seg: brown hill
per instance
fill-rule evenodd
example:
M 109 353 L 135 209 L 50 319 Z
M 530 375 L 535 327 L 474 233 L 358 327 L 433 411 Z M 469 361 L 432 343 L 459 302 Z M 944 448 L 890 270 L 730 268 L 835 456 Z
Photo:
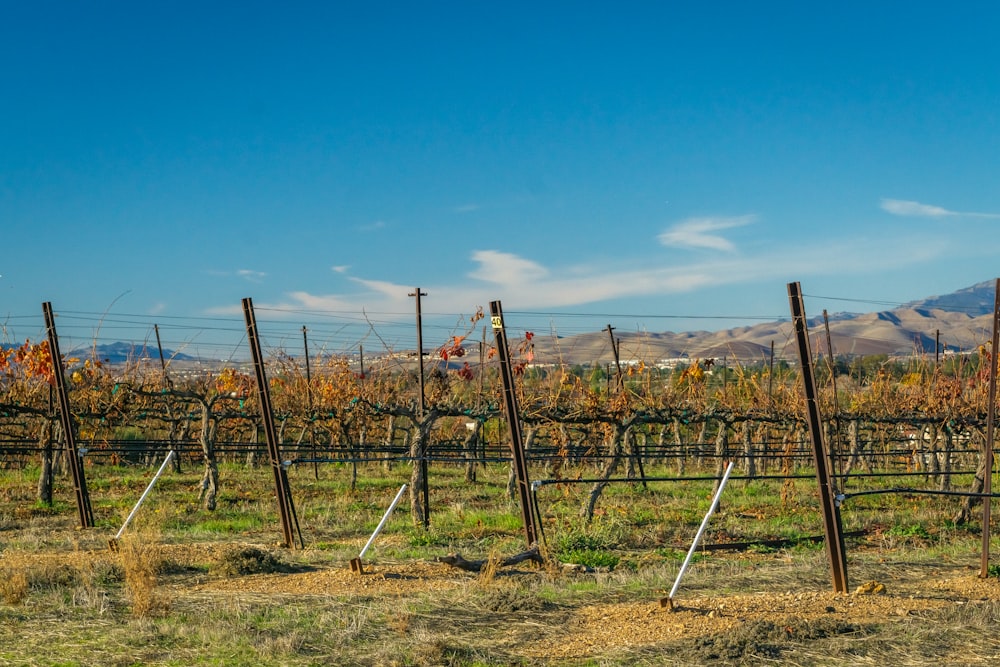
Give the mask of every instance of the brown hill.
M 856 315 L 837 315 L 828 322 L 834 355 L 848 356 L 933 354 L 938 339 L 943 352 L 968 351 L 989 340 L 991 335 L 992 315 L 974 315 L 937 309 L 904 307 L 899 309 Z M 641 360 L 648 364 L 663 360 L 692 359 L 723 359 L 746 361 L 761 361 L 769 358 L 772 347 L 777 358 L 795 359 L 796 355 L 794 335 L 790 320 L 717 331 L 642 333 L 616 333 L 621 361 L 626 364 Z M 535 334 L 536 362 L 593 365 L 608 365 L 615 361 L 607 330 L 562 338 Z M 811 338 L 817 355 L 827 351 L 826 332 L 822 319 L 810 320 Z

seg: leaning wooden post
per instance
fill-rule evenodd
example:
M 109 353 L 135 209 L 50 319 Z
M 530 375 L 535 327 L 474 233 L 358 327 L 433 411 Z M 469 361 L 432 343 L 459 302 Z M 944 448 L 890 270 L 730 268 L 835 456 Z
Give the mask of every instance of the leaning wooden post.
M 538 543 L 538 527 L 536 523 L 531 501 L 530 487 L 515 388 L 514 376 L 509 357 L 509 351 L 500 301 L 492 301 L 490 305 L 491 311 L 491 321 L 499 359 L 504 391 L 504 405 L 511 438 L 511 446 L 515 476 L 521 507 L 527 546 L 530 549 Z
M 984 448 L 983 507 L 982 548 L 980 578 L 988 578 L 989 570 L 991 505 L 993 458 L 993 445 L 995 430 L 995 423 L 997 380 L 997 363 L 998 357 L 997 350 L 1000 345 L 1000 279 L 996 279 L 995 289 L 995 301 L 993 317 L 992 344 L 990 356 L 991 367 L 989 377 L 989 400 L 987 416 L 987 434 Z
M 89 528 L 95 525 L 85 475 L 83 461 L 76 445 L 74 428 L 62 362 L 51 303 L 45 301 L 42 305 L 47 331 L 51 361 L 57 398 L 59 402 L 62 427 L 69 456 L 81 528 Z
M 822 512 L 826 547 L 831 566 L 834 592 L 846 593 L 848 588 L 846 554 L 843 538 L 840 513 L 828 466 L 823 439 L 822 424 L 818 406 L 808 331 L 800 285 L 796 282 L 787 285 L 797 343 L 806 402 L 807 422 L 811 437 Z
M 286 469 L 281 457 L 277 434 L 275 427 L 271 400 L 252 302 L 250 298 L 244 298 L 242 302 L 247 327 L 248 341 L 252 355 L 255 369 L 260 407 L 271 465 L 273 471 L 285 548 L 295 548 L 295 534 L 292 526 L 297 529 L 298 525 Z M 304 542 L 299 530 L 300 545 L 304 548 Z
M 415 297 L 416 301 L 417 368 L 418 372 L 419 408 L 419 419 L 422 425 L 426 409 L 424 364 L 423 359 L 422 320 L 421 297 L 428 295 L 418 287 L 407 296 Z M 413 465 L 420 465 L 421 489 L 413 489 L 422 496 L 423 508 L 423 525 L 425 529 L 429 528 L 430 507 L 429 498 L 429 483 L 428 460 L 429 437 L 422 440 L 419 458 Z

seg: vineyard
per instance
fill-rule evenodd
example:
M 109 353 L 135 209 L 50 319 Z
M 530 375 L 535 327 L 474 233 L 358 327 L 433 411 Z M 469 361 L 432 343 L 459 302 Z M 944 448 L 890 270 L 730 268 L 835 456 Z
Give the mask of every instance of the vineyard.
M 580 477 L 644 479 L 646 465 L 668 466 L 678 477 L 707 471 L 720 476 L 725 460 L 738 460 L 741 477 L 786 477 L 811 464 L 801 380 L 793 358 L 724 365 L 723 359 L 694 359 L 664 371 L 654 359 L 633 361 L 625 368 L 569 366 L 535 356 L 530 330 L 512 343 L 512 362 L 527 457 L 543 478 L 570 484 Z M 266 363 L 279 442 L 286 465 L 306 465 L 317 471 L 327 463 L 358 465 L 427 462 L 463 465 L 471 483 L 479 465 L 510 459 L 510 441 L 502 409 L 502 389 L 495 348 L 469 341 L 483 315 L 481 311 L 464 322 L 465 330 L 439 342 L 418 367 L 414 356 L 359 365 L 357 355 L 319 354 L 311 358 L 278 347 L 268 350 Z M 830 458 L 842 492 L 863 484 L 867 475 L 912 476 L 943 491 L 967 484 L 980 467 L 987 426 L 990 344 L 988 340 L 973 354 L 951 356 L 943 363 L 925 355 L 898 359 L 825 356 L 816 366 L 819 404 Z M 206 370 L 180 371 L 148 354 L 115 364 L 96 356 L 63 358 L 76 438 L 88 464 L 152 464 L 174 449 L 181 460 L 204 468 L 202 503 L 211 511 L 218 490 L 218 463 L 264 461 L 266 454 L 256 381 L 247 362 L 231 361 Z M 0 466 L 15 467 L 41 463 L 44 475 L 65 465 L 59 419 L 53 399 L 54 374 L 49 341 L 27 342 L 0 350 Z M 39 485 L 47 502 L 52 480 L 44 478 Z M 413 502 L 414 522 L 423 522 L 420 503 Z
M 14 530 L 27 517 L 59 517 L 69 523 L 73 510 L 65 482 L 78 458 L 97 512 L 90 527 L 81 509 L 79 524 L 101 532 L 121 524 L 124 500 L 114 491 L 132 470 L 147 478 L 172 450 L 172 476 L 190 481 L 180 492 L 184 513 L 164 525 L 176 528 L 217 514 L 237 523 L 233 507 L 252 507 L 254 541 L 272 544 L 280 533 L 270 508 L 285 488 L 296 527 L 283 546 L 348 551 L 386 505 L 385 491 L 406 482 L 410 526 L 402 530 L 425 557 L 443 548 L 488 549 L 486 564 L 496 568 L 496 554 L 541 546 L 543 554 L 586 572 L 639 571 L 652 558 L 675 564 L 729 461 L 737 487 L 722 499 L 727 511 L 707 537 L 704 553 L 761 554 L 808 547 L 824 542 L 817 513 L 816 462 L 800 358 L 691 358 L 666 366 L 659 358 L 619 360 L 613 337 L 608 342 L 609 363 L 572 364 L 537 354 L 535 334 L 508 317 L 510 340 L 490 337 L 482 309 L 448 329 L 419 355 L 391 349 L 386 335 L 374 335 L 384 348 L 365 356 L 355 349 L 309 353 L 308 327 L 268 320 L 258 369 L 242 353 L 212 365 L 156 354 L 150 324 L 129 347 L 147 352 L 119 360 L 103 359 L 97 342 L 52 359 L 57 338 L 29 340 L 0 349 L 0 466 L 10 477 L 3 529 Z M 973 544 L 984 530 L 974 510 L 990 490 L 991 387 L 995 381 L 992 341 L 964 354 L 854 357 L 823 349 L 813 335 L 814 377 L 825 455 L 848 542 L 859 549 L 887 535 L 930 538 L 941 530 Z M 529 510 L 538 520 L 540 544 L 517 544 Z M 517 516 L 518 484 L 531 479 L 530 507 Z M 321 510 L 320 488 L 337 495 L 338 510 Z M 906 508 L 925 514 L 900 527 L 891 518 Z M 809 585 L 829 588 L 821 559 Z M 512 450 L 512 441 L 520 444 L 528 469 L 519 473 Z M 516 404 L 519 424 L 513 433 L 505 408 Z M 64 391 L 72 419 L 60 419 L 60 391 Z M 366 510 L 357 517 L 343 507 L 360 501 Z M 502 358 L 506 358 L 513 384 L 506 388 Z M 276 488 L 260 477 L 274 467 Z M 237 340 L 240 323 L 225 321 Z M 978 563 L 972 547 L 966 567 Z M 268 439 L 277 438 L 278 460 Z M 438 578 L 426 572 L 403 577 Z

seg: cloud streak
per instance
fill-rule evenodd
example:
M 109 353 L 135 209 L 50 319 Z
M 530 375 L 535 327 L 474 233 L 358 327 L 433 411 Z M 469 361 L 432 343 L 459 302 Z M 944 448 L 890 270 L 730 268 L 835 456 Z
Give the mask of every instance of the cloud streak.
M 939 206 L 926 204 L 914 201 L 883 198 L 880 202 L 880 208 L 893 215 L 908 217 L 929 217 L 933 218 L 952 217 L 966 217 L 996 219 L 1000 219 L 1000 214 L 989 213 L 953 211 Z
M 479 264 L 479 268 L 468 274 L 471 278 L 498 285 L 518 285 L 545 280 L 548 274 L 547 270 L 536 262 L 522 258 L 513 254 L 490 250 L 483 251 L 473 251 L 472 260 Z
M 700 289 L 740 284 L 777 282 L 782 286 L 789 281 L 817 276 L 865 274 L 925 264 L 949 252 L 949 244 L 912 234 L 908 239 L 872 239 L 865 243 L 849 242 L 825 242 L 799 247 L 767 246 L 763 252 L 751 256 L 729 253 L 712 259 L 665 266 L 660 262 L 604 270 L 598 262 L 566 267 L 546 267 L 535 261 L 515 254 L 491 250 L 476 250 L 469 256 L 474 266 L 463 279 L 443 284 L 420 286 L 429 295 L 426 304 L 441 304 L 440 308 L 452 311 L 472 310 L 499 298 L 509 307 L 525 309 L 568 308 L 620 298 L 662 296 L 692 292 Z M 359 290 L 355 293 L 317 295 L 304 291 L 288 292 L 286 302 L 260 305 L 273 310 L 395 313 L 400 317 L 412 317 L 412 286 L 389 281 L 350 277 Z M 891 242 L 894 252 L 888 255 L 883 250 Z
M 698 248 L 714 250 L 731 253 L 736 251 L 735 245 L 722 235 L 715 233 L 722 230 L 749 225 L 757 219 L 753 214 L 735 217 L 703 217 L 689 218 L 678 223 L 658 236 L 659 241 L 663 246 L 686 248 Z
M 246 269 L 241 269 L 236 272 L 236 275 L 249 282 L 258 283 L 262 281 L 266 277 L 267 273 L 258 271 Z

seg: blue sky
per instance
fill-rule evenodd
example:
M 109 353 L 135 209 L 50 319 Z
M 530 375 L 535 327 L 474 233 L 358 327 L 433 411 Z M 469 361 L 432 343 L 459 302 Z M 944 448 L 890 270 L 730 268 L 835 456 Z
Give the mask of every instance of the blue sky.
M 364 317 L 412 323 L 414 285 L 423 288 L 426 316 L 450 323 L 495 299 L 538 329 L 553 321 L 560 334 L 615 326 L 653 331 L 715 328 L 788 315 L 786 283 L 800 280 L 807 295 L 893 303 L 946 293 L 999 275 L 1000 157 L 1000 8 L 988 2 L 690 3 L 261 3 L 3 2 L 0 23 L 0 317 L 7 339 L 37 336 L 43 300 L 58 310 L 103 316 L 111 312 L 205 328 L 216 318 L 241 318 L 240 299 L 250 296 L 269 320 L 347 322 Z M 875 310 L 882 307 L 815 298 L 806 309 Z

